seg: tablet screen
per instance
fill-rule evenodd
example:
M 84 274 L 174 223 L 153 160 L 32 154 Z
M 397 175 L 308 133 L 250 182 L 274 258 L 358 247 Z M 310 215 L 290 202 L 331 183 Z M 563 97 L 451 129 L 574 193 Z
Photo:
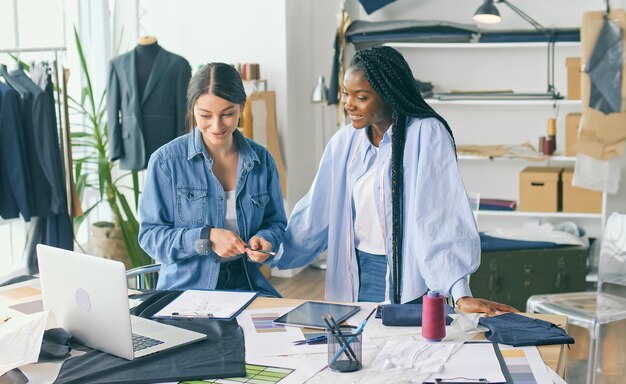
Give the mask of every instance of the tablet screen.
M 327 328 L 327 326 L 321 316 L 331 314 L 337 323 L 341 323 L 356 313 L 360 310 L 360 306 L 354 305 L 338 304 L 318 302 L 309 301 L 302 304 L 278 318 L 274 320 L 274 323 L 303 326 L 314 328 Z

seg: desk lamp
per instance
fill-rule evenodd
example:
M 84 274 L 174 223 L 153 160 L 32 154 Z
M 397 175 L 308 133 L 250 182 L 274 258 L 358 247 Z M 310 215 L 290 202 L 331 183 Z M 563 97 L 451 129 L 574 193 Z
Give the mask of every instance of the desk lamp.
M 554 67 L 555 33 L 554 29 L 550 29 L 546 28 L 515 5 L 506 0 L 484 0 L 482 5 L 476 11 L 472 19 L 477 23 L 492 24 L 500 22 L 501 18 L 495 3 L 502 3 L 506 5 L 517 14 L 540 32 L 545 35 L 548 43 L 548 59 L 547 68 L 548 74 L 547 79 L 548 85 L 547 94 L 551 95 L 553 99 L 557 99 L 561 97 L 554 87 Z

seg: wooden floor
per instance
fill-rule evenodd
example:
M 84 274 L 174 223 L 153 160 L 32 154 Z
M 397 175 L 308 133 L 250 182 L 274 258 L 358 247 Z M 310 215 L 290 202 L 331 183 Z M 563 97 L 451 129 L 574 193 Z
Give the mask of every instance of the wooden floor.
M 325 284 L 325 270 L 317 269 L 313 267 L 308 267 L 292 278 L 286 278 L 270 277 L 269 280 L 273 287 L 279 291 L 284 298 L 289 298 L 313 300 L 324 300 Z

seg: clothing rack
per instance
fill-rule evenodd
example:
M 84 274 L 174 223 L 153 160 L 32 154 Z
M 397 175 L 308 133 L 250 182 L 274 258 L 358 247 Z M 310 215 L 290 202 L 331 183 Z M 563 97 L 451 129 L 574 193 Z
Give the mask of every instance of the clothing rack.
M 67 51 L 66 47 L 47 47 L 43 48 L 20 48 L 4 49 L 0 49 L 0 53 L 16 53 L 37 52 L 63 52 Z
M 59 83 L 58 52 L 66 52 L 67 48 L 63 46 L 55 47 L 42 47 L 22 48 L 0 49 L 0 53 L 12 54 L 46 52 L 54 52 L 54 60 L 53 64 L 55 89 L 57 96 L 57 111 L 59 131 L 59 139 L 61 147 L 62 161 L 64 165 L 66 191 L 68 208 L 68 212 L 72 215 L 73 209 L 73 199 L 70 176 L 72 174 L 69 169 L 71 162 L 69 158 L 70 151 L 69 148 L 71 144 L 69 134 L 69 125 L 63 123 L 67 121 L 63 117 L 61 109 L 61 103 L 66 99 L 61 96 L 61 84 Z M 63 93 L 68 92 L 63 86 Z

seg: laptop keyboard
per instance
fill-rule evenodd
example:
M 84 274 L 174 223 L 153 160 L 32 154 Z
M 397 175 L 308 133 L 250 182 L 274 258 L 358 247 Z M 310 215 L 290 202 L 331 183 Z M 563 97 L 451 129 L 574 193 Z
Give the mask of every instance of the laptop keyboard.
M 154 346 L 164 343 L 163 341 L 156 339 L 132 333 L 133 339 L 133 349 L 134 351 L 138 351 Z

